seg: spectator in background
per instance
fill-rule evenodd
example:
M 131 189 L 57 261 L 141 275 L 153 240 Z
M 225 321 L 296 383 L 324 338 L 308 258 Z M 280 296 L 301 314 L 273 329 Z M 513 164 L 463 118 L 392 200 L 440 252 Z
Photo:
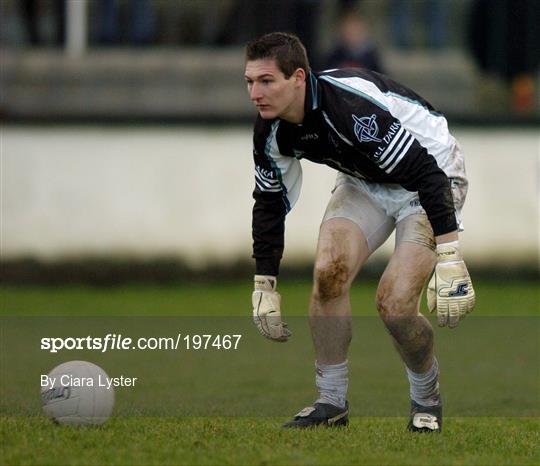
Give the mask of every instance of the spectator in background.
M 336 46 L 332 49 L 325 62 L 324 68 L 328 69 L 333 68 L 347 68 L 358 67 L 372 70 L 376 72 L 384 73 L 377 48 L 370 36 L 369 28 L 364 18 L 352 9 L 343 13 L 339 21 L 338 28 L 338 33 L 339 37 Z
M 128 14 L 129 32 L 128 30 L 129 43 L 133 45 L 146 45 L 150 44 L 154 41 L 155 31 L 155 16 L 153 8 L 149 0 L 129 0 L 128 3 L 129 10 Z M 99 4 L 98 19 L 98 42 L 104 45 L 115 44 L 123 42 L 122 37 L 123 33 L 120 20 L 121 14 L 121 2 L 117 0 L 100 0 Z
M 426 40 L 428 47 L 435 49 L 440 49 L 446 44 L 447 34 L 447 7 L 450 3 L 446 0 L 424 0 L 420 2 L 413 2 L 410 0 L 392 0 L 390 4 L 394 44 L 401 49 L 406 49 L 411 47 L 412 43 L 411 39 L 414 14 L 413 9 L 418 6 L 421 6 L 421 13 L 422 19 L 420 27 L 425 26 Z
M 41 23 L 47 5 L 40 4 L 38 0 L 24 0 L 19 4 L 22 11 L 22 16 L 24 20 L 24 25 L 30 44 L 36 46 L 47 44 L 48 41 L 43 37 Z M 65 29 L 66 31 L 65 18 L 66 0 L 54 0 L 52 3 L 52 10 L 51 14 L 54 24 L 54 36 L 52 40 L 55 46 L 63 46 L 65 39 Z

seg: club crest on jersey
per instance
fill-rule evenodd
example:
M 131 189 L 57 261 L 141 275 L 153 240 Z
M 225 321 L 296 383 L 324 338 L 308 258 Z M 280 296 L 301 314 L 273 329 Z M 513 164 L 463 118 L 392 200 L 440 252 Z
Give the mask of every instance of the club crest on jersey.
M 355 123 L 354 126 L 354 131 L 357 138 L 360 142 L 381 142 L 381 140 L 377 137 L 379 130 L 376 120 L 376 116 L 374 113 L 370 116 L 362 117 L 360 118 L 353 114 L 352 117 Z

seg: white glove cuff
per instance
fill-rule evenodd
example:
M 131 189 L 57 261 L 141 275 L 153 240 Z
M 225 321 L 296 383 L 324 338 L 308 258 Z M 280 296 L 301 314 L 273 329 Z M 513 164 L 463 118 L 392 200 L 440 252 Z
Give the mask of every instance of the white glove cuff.
M 459 243 L 457 240 L 455 241 L 439 244 L 437 245 L 436 250 L 438 261 L 440 263 L 455 263 L 461 261 L 462 257 L 459 248 Z
M 275 291 L 277 286 L 277 279 L 275 276 L 263 275 L 254 275 L 254 291 Z
M 458 249 L 459 247 L 459 241 L 457 240 L 449 242 L 443 243 L 441 243 L 436 245 L 437 250 L 445 248 L 449 248 L 449 247 Z

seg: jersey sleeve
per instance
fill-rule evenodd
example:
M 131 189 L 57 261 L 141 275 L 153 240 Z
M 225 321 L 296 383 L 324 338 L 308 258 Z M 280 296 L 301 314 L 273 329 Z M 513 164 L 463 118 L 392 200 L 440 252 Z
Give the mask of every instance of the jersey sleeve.
M 260 124 L 256 125 L 254 137 L 253 153 L 255 173 L 255 188 L 253 192 L 254 203 L 252 219 L 253 254 L 256 261 L 256 273 L 266 275 L 278 275 L 284 247 L 285 217 L 295 204 L 299 196 L 302 182 L 302 171 L 300 162 L 293 157 L 282 155 L 279 150 L 276 136 L 280 121 L 276 121 L 265 131 L 261 131 Z
M 373 85 L 367 85 L 363 80 L 339 80 L 325 77 L 333 86 L 333 92 L 340 95 L 332 101 L 339 102 L 332 112 L 338 128 L 357 150 L 372 161 L 391 181 L 402 185 L 406 190 L 418 192 L 420 202 L 426 213 L 436 236 L 457 230 L 455 211 L 450 182 L 446 174 L 439 166 L 436 160 L 421 143 L 421 139 L 413 128 L 408 126 L 390 110 L 392 97 L 383 93 Z M 422 125 L 430 125 L 426 120 Z

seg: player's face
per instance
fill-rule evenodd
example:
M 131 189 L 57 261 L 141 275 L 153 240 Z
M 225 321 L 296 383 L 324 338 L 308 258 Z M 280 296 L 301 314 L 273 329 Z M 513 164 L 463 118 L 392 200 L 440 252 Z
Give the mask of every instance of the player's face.
M 298 78 L 295 72 L 288 80 L 283 73 L 279 69 L 274 59 L 259 59 L 261 60 L 247 61 L 245 71 L 245 78 L 250 98 L 257 108 L 262 119 L 270 119 L 278 117 L 286 118 L 293 110 L 298 100 Z

